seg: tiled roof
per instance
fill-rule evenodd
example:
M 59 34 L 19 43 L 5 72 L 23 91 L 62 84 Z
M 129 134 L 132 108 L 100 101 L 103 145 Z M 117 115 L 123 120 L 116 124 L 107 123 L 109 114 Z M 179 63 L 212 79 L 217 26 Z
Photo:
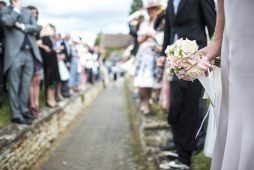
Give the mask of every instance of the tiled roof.
M 130 35 L 126 34 L 102 34 L 101 37 L 101 47 L 104 48 L 112 47 L 125 48 L 129 46 L 133 41 L 133 39 Z

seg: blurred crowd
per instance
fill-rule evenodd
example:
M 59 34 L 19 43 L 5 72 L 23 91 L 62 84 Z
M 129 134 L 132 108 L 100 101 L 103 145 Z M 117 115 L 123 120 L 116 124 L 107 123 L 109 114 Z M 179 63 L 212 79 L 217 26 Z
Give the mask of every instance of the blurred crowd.
M 13 123 L 24 124 L 30 124 L 41 115 L 40 106 L 40 92 L 44 89 L 46 98 L 45 100 L 47 107 L 53 108 L 58 106 L 58 102 L 62 101 L 65 98 L 69 98 L 73 95 L 81 90 L 85 90 L 100 80 L 104 80 L 108 79 L 107 70 L 98 48 L 89 46 L 79 35 L 73 35 L 69 33 L 62 35 L 57 32 L 57 28 L 54 24 L 38 25 L 39 11 L 36 7 L 32 6 L 23 7 L 21 0 L 9 0 L 10 4 L 0 0 L 0 91 L 0 105 L 4 100 L 4 96 L 9 98 L 11 115 L 11 119 Z
M 216 19 L 215 0 L 200 0 L 202 1 L 191 0 L 187 1 L 183 0 L 168 0 L 167 7 L 163 7 L 160 0 L 147 0 L 143 8 L 133 13 L 129 17 L 129 22 L 130 34 L 135 40 L 131 52 L 130 50 L 129 70 L 133 83 L 138 89 L 137 95 L 141 101 L 140 110 L 143 115 L 149 117 L 154 114 L 151 108 L 151 103 L 158 103 L 164 111 L 168 113 L 168 122 L 170 125 L 173 136 L 173 141 L 164 146 L 160 147 L 161 151 L 167 153 L 166 155 L 171 158 L 166 161 L 161 163 L 160 169 L 190 169 L 191 165 L 191 157 L 203 150 L 206 133 L 206 125 L 202 128 L 200 133 L 197 133 L 206 112 L 206 100 L 203 98 L 204 90 L 200 82 L 197 80 L 190 82 L 179 79 L 174 75 L 170 80 L 167 71 L 167 64 L 165 51 L 168 45 L 172 45 L 177 40 L 181 38 L 187 38 L 191 40 L 196 40 L 200 49 L 206 46 L 208 41 L 207 37 L 211 38 L 214 32 Z

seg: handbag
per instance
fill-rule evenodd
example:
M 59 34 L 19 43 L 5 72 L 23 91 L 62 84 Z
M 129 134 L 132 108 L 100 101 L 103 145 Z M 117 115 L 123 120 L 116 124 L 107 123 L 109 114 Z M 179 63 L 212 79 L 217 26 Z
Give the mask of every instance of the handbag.
M 58 64 L 59 70 L 61 81 L 66 81 L 70 78 L 70 74 L 68 70 L 66 65 L 65 64 L 63 60 L 59 61 Z

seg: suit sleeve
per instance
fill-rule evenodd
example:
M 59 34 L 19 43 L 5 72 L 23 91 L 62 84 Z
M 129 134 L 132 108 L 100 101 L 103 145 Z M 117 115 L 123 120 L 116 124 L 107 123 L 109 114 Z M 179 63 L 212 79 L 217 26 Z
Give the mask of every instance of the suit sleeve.
M 16 22 L 19 15 L 20 14 L 15 11 L 13 11 L 9 13 L 5 13 L 3 12 L 4 10 L 2 9 L 1 17 L 0 20 L 1 18 L 1 23 L 6 26 L 9 27 L 14 27 L 15 23 Z
M 161 56 L 165 56 L 165 54 L 166 56 L 165 51 L 168 45 L 170 45 L 170 29 L 169 14 L 169 9 L 168 11 L 169 5 L 168 3 L 168 7 L 166 10 L 165 21 L 164 33 L 163 48 L 161 52 Z
M 38 33 L 39 32 L 41 28 L 37 23 L 36 19 L 32 16 L 32 15 L 31 13 L 30 19 L 30 23 L 29 24 L 25 24 L 25 27 L 24 32 L 32 34 Z
M 200 0 L 200 2 L 202 13 L 203 14 L 205 23 L 208 29 L 209 37 L 211 38 L 213 35 L 215 30 L 216 18 L 216 13 L 215 4 L 214 0 Z

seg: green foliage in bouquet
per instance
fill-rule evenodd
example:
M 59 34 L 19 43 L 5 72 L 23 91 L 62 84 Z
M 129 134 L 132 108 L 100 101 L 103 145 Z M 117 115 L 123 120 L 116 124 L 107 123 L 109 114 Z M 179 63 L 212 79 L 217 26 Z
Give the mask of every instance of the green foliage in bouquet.
M 214 64 L 215 66 L 220 67 L 221 67 L 221 58 L 217 57 L 216 59 L 215 57 Z

